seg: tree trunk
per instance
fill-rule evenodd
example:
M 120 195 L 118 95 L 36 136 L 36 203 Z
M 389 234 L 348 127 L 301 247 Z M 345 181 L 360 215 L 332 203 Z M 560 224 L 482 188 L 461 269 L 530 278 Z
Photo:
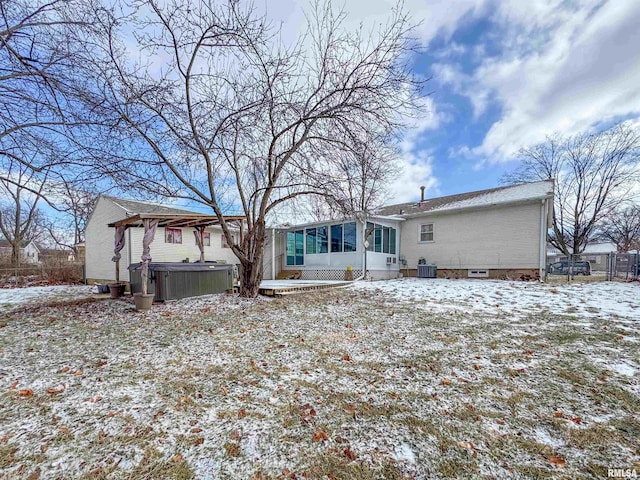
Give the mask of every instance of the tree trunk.
M 258 296 L 260 284 L 263 278 L 263 261 L 264 251 L 263 251 L 265 240 L 263 235 L 251 238 L 256 244 L 249 247 L 249 251 L 254 252 L 253 258 L 250 258 L 249 261 L 242 262 L 242 266 L 240 292 L 240 297 L 253 298 Z
M 14 243 L 13 242 L 12 247 L 11 265 L 16 267 L 20 266 L 20 259 L 21 261 L 20 254 L 20 247 L 19 243 Z

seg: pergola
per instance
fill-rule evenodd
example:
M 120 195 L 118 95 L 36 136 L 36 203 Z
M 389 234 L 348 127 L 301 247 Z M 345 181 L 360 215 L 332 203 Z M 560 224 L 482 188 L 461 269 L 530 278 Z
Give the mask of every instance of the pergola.
M 200 250 L 200 261 L 204 263 L 204 231 L 207 227 L 220 224 L 220 219 L 216 215 L 194 214 L 173 214 L 139 213 L 108 224 L 109 227 L 115 227 L 114 256 L 111 260 L 115 262 L 116 282 L 119 282 L 120 273 L 119 262 L 121 257 L 120 253 L 124 246 L 126 229 L 131 227 L 144 228 L 142 263 L 142 284 L 143 294 L 146 294 L 148 266 L 151 261 L 150 246 L 153 241 L 157 227 L 180 228 L 193 228 L 197 244 Z M 224 221 L 233 224 L 237 224 L 240 229 L 245 218 L 244 216 L 224 216 Z

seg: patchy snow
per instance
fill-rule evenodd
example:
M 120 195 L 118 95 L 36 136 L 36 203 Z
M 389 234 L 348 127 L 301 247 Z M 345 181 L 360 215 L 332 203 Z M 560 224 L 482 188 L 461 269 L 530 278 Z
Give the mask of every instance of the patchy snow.
M 624 362 L 620 362 L 609 365 L 609 369 L 612 371 L 620 375 L 631 377 L 635 376 L 637 371 L 633 366 L 628 363 Z
M 357 282 L 353 288 L 371 292 L 379 296 L 390 296 L 398 300 L 426 302 L 435 312 L 479 312 L 497 316 L 507 314 L 521 317 L 536 313 L 561 314 L 574 315 L 586 319 L 593 317 L 607 318 L 613 315 L 630 320 L 640 320 L 640 283 L 599 282 L 556 285 L 531 282 L 494 280 L 446 279 L 429 279 L 403 278 L 395 280 L 372 282 Z M 582 323 L 583 327 L 589 325 L 588 321 Z
M 55 286 L 43 286 L 19 288 L 8 288 L 0 289 L 0 310 L 5 310 L 28 304 L 43 303 L 64 300 L 75 300 L 88 297 L 94 290 L 92 286 L 64 285 L 57 285 Z
M 637 305 L 637 285 L 614 284 L 554 286 L 514 282 L 408 279 L 399 281 L 360 283 L 348 288 L 275 299 L 243 299 L 233 295 L 212 295 L 155 305 L 150 312 L 136 312 L 131 298 L 81 301 L 87 290 L 71 289 L 65 294 L 80 301 L 62 305 L 48 290 L 32 302 L 0 314 L 0 458 L 3 468 L 0 478 L 25 479 L 40 470 L 40 478 L 307 478 L 501 478 L 556 477 L 559 471 L 550 461 L 551 454 L 566 459 L 565 478 L 589 478 L 615 461 L 628 466 L 640 461 L 637 416 L 639 384 L 637 344 L 626 340 L 640 336 Z M 47 294 L 51 305 L 39 303 Z
M 435 208 L 434 211 L 443 211 L 455 209 L 494 205 L 508 203 L 525 200 L 538 199 L 549 197 L 553 190 L 553 183 L 549 181 L 526 183 L 509 187 L 489 191 L 481 195 L 474 196 L 471 198 L 454 202 L 448 203 L 439 208 Z

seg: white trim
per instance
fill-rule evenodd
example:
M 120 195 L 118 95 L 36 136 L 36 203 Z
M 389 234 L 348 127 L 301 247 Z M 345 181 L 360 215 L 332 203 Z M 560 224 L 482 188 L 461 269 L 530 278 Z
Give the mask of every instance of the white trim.
M 432 223 L 423 223 L 419 224 L 418 235 L 418 243 L 420 244 L 435 243 L 435 225 L 432 221 Z M 424 232 L 427 233 L 431 233 L 432 235 L 432 240 L 422 240 L 422 227 L 427 225 L 431 225 L 431 232 Z

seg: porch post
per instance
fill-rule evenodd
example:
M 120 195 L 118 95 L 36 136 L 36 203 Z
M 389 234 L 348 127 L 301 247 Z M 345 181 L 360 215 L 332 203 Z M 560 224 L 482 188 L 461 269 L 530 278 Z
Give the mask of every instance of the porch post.
M 125 244 L 125 234 L 126 226 L 122 225 L 115 228 L 114 251 L 114 256 L 112 257 L 112 261 L 115 262 L 115 282 L 119 284 L 120 278 L 120 267 L 119 263 L 121 256 L 120 252 L 123 248 Z
M 204 246 L 204 234 L 205 226 L 200 226 L 198 227 L 194 227 L 194 234 L 197 245 L 200 251 L 200 263 L 204 263 L 205 259 Z
M 148 268 L 152 259 L 150 253 L 150 245 L 153 241 L 158 223 L 158 219 L 144 219 L 143 222 L 144 229 L 143 244 L 142 264 L 141 268 L 142 286 L 142 294 L 146 296 L 147 292 Z

